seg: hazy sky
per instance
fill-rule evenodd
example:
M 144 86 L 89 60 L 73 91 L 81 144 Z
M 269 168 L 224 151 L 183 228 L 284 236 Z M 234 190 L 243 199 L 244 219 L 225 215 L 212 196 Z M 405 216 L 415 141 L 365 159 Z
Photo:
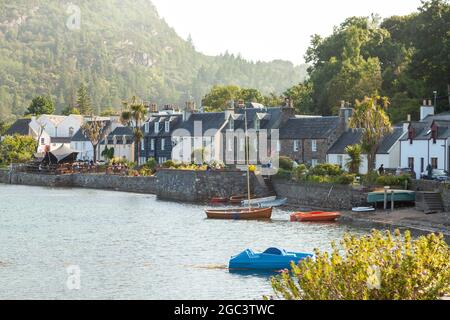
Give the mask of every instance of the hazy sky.
M 246 0 L 152 0 L 162 17 L 185 39 L 191 34 L 196 48 L 205 54 L 214 55 L 222 53 L 227 50 L 231 53 L 241 53 L 245 59 L 269 61 L 275 59 L 282 59 L 289 60 L 297 64 L 302 62 L 312 34 L 329 35 L 332 31 L 334 26 L 339 24 L 346 18 L 352 16 L 368 16 L 372 13 L 377 13 L 384 17 L 407 14 L 416 10 L 420 5 L 420 0 Z

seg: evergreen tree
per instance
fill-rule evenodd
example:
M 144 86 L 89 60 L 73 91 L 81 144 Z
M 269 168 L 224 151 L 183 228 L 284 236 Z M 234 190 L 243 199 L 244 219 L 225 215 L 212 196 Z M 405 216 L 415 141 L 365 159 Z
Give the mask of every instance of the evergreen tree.
M 93 108 L 92 110 L 91 99 L 88 92 L 87 86 L 83 83 L 82 83 L 77 92 L 77 108 L 80 112 L 81 114 L 86 115 L 92 114 Z

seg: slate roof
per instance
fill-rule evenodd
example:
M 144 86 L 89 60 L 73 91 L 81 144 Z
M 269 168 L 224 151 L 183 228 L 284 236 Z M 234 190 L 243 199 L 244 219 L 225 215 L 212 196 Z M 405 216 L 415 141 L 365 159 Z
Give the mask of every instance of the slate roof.
M 445 115 L 431 116 L 427 117 L 424 121 L 416 122 L 411 122 L 410 126 L 411 125 L 415 130 L 414 140 L 427 140 L 431 139 L 431 127 L 434 122 L 438 128 L 437 134 L 438 132 L 437 139 L 446 139 L 450 137 L 450 115 L 443 114 Z M 408 140 L 408 134 L 405 134 L 401 140 L 404 141 Z M 448 116 L 449 120 L 445 120 Z M 428 121 L 433 118 L 433 121 Z
M 321 117 L 313 118 L 315 117 L 299 118 L 295 117 L 288 120 L 280 129 L 280 139 L 324 139 L 328 138 L 337 127 L 340 121 L 339 117 Z
M 215 129 L 215 130 L 219 131 L 225 122 L 225 112 L 215 112 L 213 113 L 195 113 L 190 116 L 188 120 L 181 123 L 177 129 L 181 130 L 185 130 L 190 133 L 191 136 L 194 136 L 194 127 L 196 122 L 202 122 L 202 135 L 205 135 L 206 131 Z M 206 135 L 212 135 L 211 131 Z
M 172 131 L 176 130 L 182 121 L 182 115 L 176 114 L 171 115 L 152 115 L 148 121 L 149 125 L 148 132 L 145 132 L 145 124 L 143 127 L 143 131 L 146 137 L 152 137 L 163 136 L 161 137 L 171 136 Z M 166 120 L 170 122 L 169 132 L 165 132 L 165 124 Z M 155 133 L 155 124 L 157 121 L 159 124 L 159 133 Z
M 70 143 L 72 139 L 71 137 L 51 137 L 51 143 L 61 143 L 63 144 Z
M 15 134 L 22 135 L 29 135 L 29 125 L 31 121 L 31 119 L 17 119 L 5 133 L 5 136 L 11 136 Z
M 355 129 L 344 132 L 330 149 L 328 150 L 327 154 L 346 154 L 345 150 L 347 146 L 361 143 L 362 133 L 362 129 Z M 388 154 L 391 149 L 394 145 L 403 135 L 403 127 L 394 127 L 392 133 L 385 136 L 380 145 L 377 151 L 377 154 Z
M 266 108 L 261 105 L 259 105 L 263 107 L 255 108 L 247 108 L 247 129 L 255 129 L 255 121 L 257 118 L 260 122 L 260 129 L 264 129 L 268 130 L 277 128 L 282 112 L 282 107 Z M 234 125 L 234 130 L 245 130 L 245 109 L 237 109 L 235 114 L 233 115 Z M 228 129 L 228 126 L 222 130 L 225 131 Z
M 88 142 L 89 140 L 83 133 L 81 128 L 80 128 L 71 139 L 72 141 L 83 142 Z M 105 121 L 103 122 L 105 122 L 105 126 L 104 126 L 103 130 L 108 130 L 111 125 L 111 121 L 109 120 Z

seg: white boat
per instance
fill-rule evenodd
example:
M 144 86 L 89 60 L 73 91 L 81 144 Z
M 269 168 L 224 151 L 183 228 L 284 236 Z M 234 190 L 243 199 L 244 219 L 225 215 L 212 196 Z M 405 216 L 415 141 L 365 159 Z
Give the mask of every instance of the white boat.
M 258 205 L 259 208 L 279 207 L 286 204 L 288 200 L 287 198 L 282 198 L 284 199 L 277 199 L 273 201 L 263 202 Z
M 352 209 L 353 212 L 371 212 L 375 211 L 375 208 L 373 207 L 357 207 Z
M 249 200 L 246 200 L 242 201 L 242 205 L 246 206 L 253 205 L 255 206 L 260 204 L 262 203 L 266 203 L 275 201 L 277 198 L 276 196 L 272 196 L 272 197 L 261 198 L 257 198 Z

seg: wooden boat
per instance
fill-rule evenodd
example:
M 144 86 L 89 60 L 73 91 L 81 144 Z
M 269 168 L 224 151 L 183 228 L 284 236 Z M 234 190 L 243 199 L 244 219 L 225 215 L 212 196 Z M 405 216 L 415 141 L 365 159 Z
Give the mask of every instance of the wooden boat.
M 237 208 L 233 209 L 205 209 L 206 214 L 209 219 L 215 219 L 244 220 L 259 220 L 270 219 L 272 214 L 272 208 Z
M 292 214 L 290 218 L 291 218 L 291 222 L 296 222 L 294 221 L 303 222 L 330 222 L 334 221 L 339 218 L 341 214 L 337 212 L 328 212 L 318 211 L 316 212 L 300 212 Z
M 228 203 L 228 198 L 216 197 L 215 197 L 211 199 L 210 203 L 213 204 L 223 204 Z
M 250 249 L 248 249 L 237 255 L 232 257 L 229 262 L 229 270 L 271 270 L 276 271 L 284 269 L 291 269 L 291 263 L 297 264 L 302 260 L 314 255 L 307 253 L 302 253 L 288 252 L 282 249 L 274 248 L 270 248 L 262 253 L 257 253 Z
M 391 193 L 394 192 L 393 196 L 395 202 L 414 202 L 416 198 L 416 195 L 414 191 L 402 190 L 387 190 L 387 201 L 390 202 L 392 197 L 391 198 Z M 375 191 L 377 192 L 372 192 L 368 194 L 367 202 L 370 203 L 380 203 L 384 202 L 384 191 Z

